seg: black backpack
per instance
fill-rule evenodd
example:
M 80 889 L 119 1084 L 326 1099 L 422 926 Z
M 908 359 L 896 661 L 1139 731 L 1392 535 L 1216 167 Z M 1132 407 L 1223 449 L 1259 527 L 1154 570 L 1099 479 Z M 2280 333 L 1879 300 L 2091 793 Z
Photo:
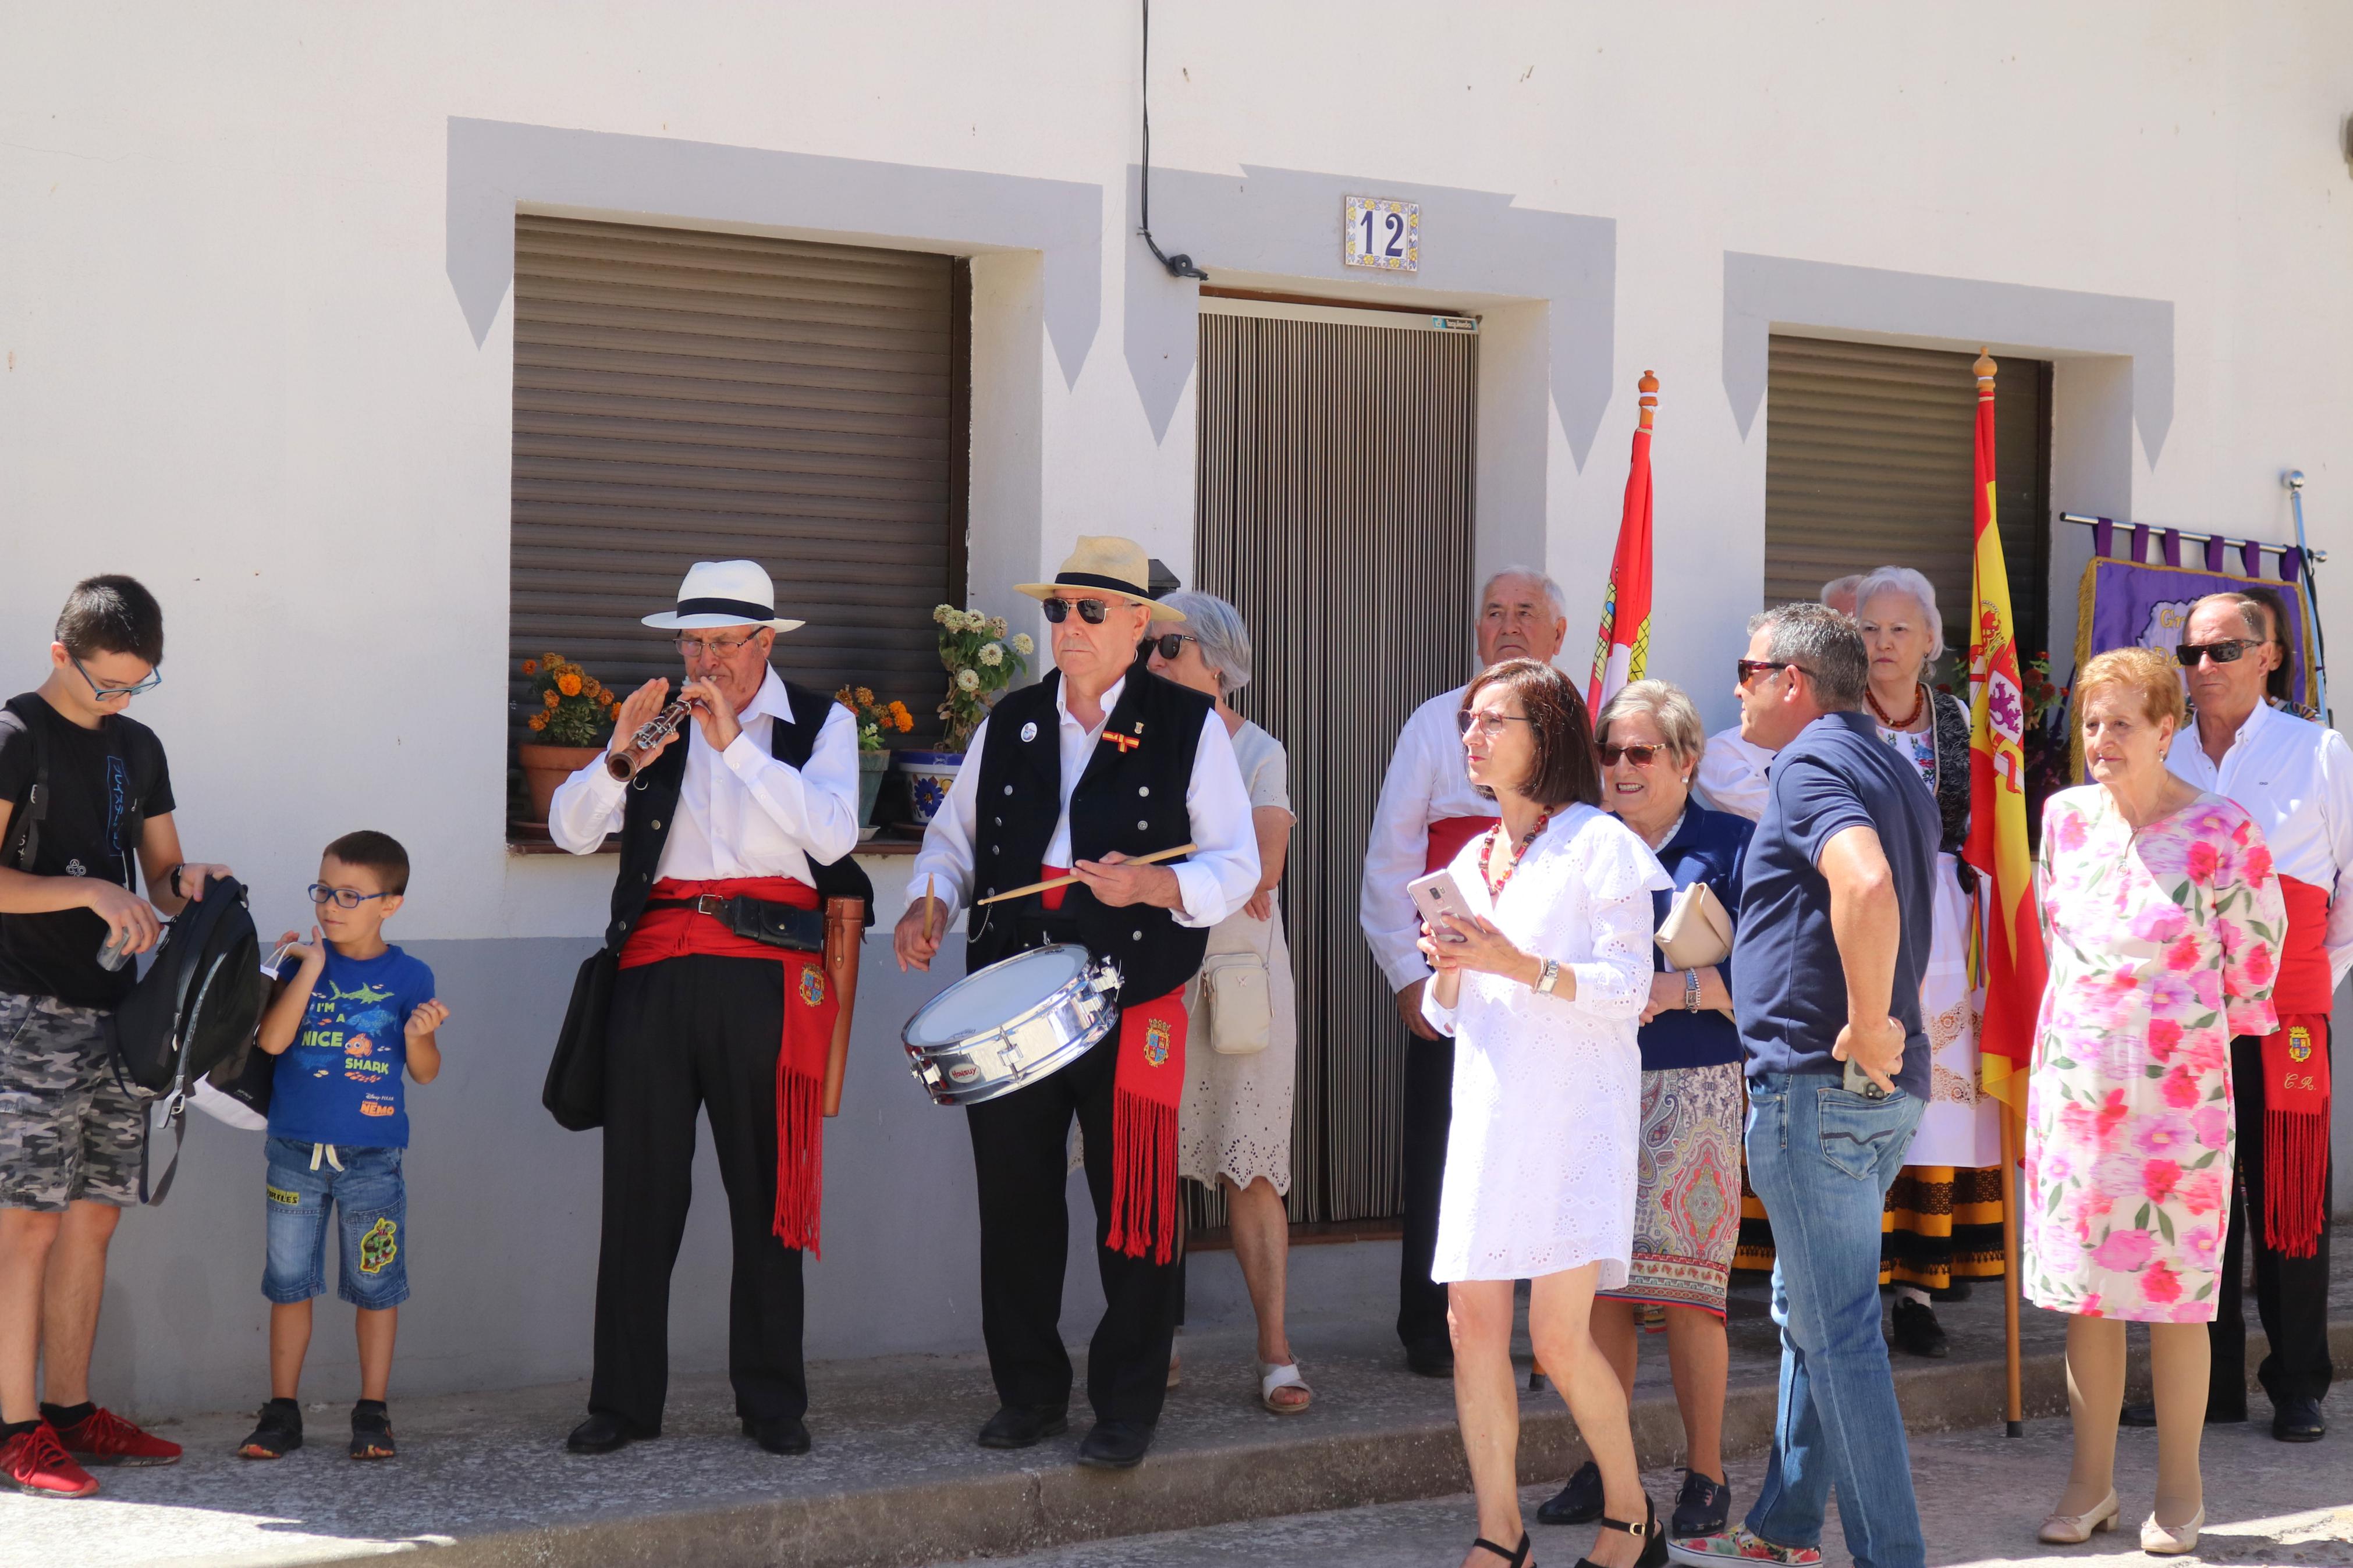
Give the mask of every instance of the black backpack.
M 201 900 L 190 902 L 167 928 L 144 976 L 115 1014 L 115 1054 L 118 1075 L 159 1100 L 159 1110 L 151 1113 L 142 1167 L 142 1202 L 158 1205 L 167 1195 L 185 1132 L 186 1102 L 195 1082 L 252 1039 L 268 996 L 258 935 L 248 912 L 247 889 L 231 877 L 208 881 Z M 174 1135 L 171 1155 L 160 1177 L 150 1176 L 157 1115 Z

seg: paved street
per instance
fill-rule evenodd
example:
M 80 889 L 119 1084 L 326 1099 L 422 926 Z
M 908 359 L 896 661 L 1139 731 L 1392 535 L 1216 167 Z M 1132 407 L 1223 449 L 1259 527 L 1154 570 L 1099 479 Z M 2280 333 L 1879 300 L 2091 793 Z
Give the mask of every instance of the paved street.
M 2137 1548 L 2137 1524 L 2147 1511 L 2155 1471 L 2155 1434 L 2126 1432 L 2117 1467 L 2126 1525 L 2083 1548 L 2041 1548 L 2032 1536 L 2065 1474 L 2069 1434 L 2063 1419 L 2030 1421 L 2025 1437 L 2010 1441 L 1998 1426 L 1921 1438 L 1911 1448 L 1932 1568 L 2023 1568 L 2027 1565 L 2152 1563 Z M 1471 1500 L 1458 1497 L 1283 1518 L 1077 1545 L 991 1562 L 994 1568 L 1230 1568 L 1275 1563 L 1346 1564 L 1351 1568 L 1454 1568 L 1475 1531 Z M 2210 1429 L 2203 1455 L 2210 1526 L 2192 1562 L 2265 1568 L 2345 1568 L 2353 1563 L 2353 1436 L 2340 1430 L 2318 1446 L 2289 1447 L 2270 1439 L 2267 1423 Z M 1587 1530 L 1532 1526 L 1537 1542 L 1530 1568 L 1567 1568 L 1593 1539 Z M 1752 1500 L 1764 1467 L 1761 1456 L 1730 1466 L 1736 1516 Z M 1644 1478 L 1654 1500 L 1665 1504 L 1680 1483 L 1680 1472 L 1662 1469 Z M 1825 1540 L 1825 1568 L 1852 1568 L 1834 1522 Z M 1552 1488 L 1540 1486 L 1523 1495 L 1529 1515 Z

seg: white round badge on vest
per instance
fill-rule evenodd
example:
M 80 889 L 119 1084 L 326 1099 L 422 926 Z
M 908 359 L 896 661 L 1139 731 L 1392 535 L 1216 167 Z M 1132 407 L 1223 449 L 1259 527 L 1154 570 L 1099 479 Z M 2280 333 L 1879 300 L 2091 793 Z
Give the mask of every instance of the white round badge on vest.
M 1019 733 L 1020 740 L 1026 743 L 1035 741 L 1038 731 L 1037 723 L 1033 721 L 1025 723 Z

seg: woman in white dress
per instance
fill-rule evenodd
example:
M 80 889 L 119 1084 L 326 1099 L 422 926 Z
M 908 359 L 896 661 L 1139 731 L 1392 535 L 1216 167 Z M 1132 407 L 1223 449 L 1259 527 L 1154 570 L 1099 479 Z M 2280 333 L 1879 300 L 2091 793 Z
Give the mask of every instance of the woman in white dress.
M 1567 676 L 1537 660 L 1506 660 L 1467 687 L 1461 721 L 1469 780 L 1499 805 L 1500 826 L 1466 846 L 1448 868 L 1467 917 L 1440 916 L 1420 944 L 1436 974 L 1423 998 L 1425 1018 L 1456 1040 L 1453 1105 L 1432 1278 L 1449 1284 L 1458 1417 L 1478 1500 L 1480 1530 L 1464 1568 L 1527 1562 L 1516 1483 L 1517 1397 L 1510 1354 L 1515 1279 L 1532 1279 L 1528 1326 L 1534 1351 L 1561 1392 L 1600 1473 L 1605 1508 L 1589 1561 L 1599 1568 L 1649 1568 L 1666 1560 L 1666 1544 L 1637 1470 L 1624 1390 L 1589 1333 L 1593 1294 L 1627 1283 L 1634 1238 L 1641 1093 L 1638 1020 L 1651 993 L 1652 889 L 1673 887 L 1654 856 L 1622 822 L 1599 811 L 1600 775 L 1587 710 Z
M 1180 590 L 1164 599 L 1184 614 L 1183 630 L 1156 635 L 1148 645 L 1151 671 L 1212 696 L 1230 735 L 1250 801 L 1262 875 L 1251 900 L 1209 932 L 1204 971 L 1209 986 L 1239 986 L 1226 1016 L 1219 1017 L 1214 996 L 1203 1019 L 1201 984 L 1193 988 L 1194 1030 L 1179 1119 L 1179 1173 L 1205 1184 L 1222 1184 L 1228 1198 L 1231 1237 L 1257 1321 L 1256 1359 L 1260 1402 L 1278 1415 L 1303 1411 L 1314 1398 L 1289 1348 L 1284 1322 L 1293 1112 L 1296 1071 L 1296 1018 L 1293 972 L 1281 911 L 1273 898 L 1283 871 L 1293 818 L 1287 795 L 1287 759 L 1280 742 L 1234 711 L 1228 700 L 1250 679 L 1251 655 L 1247 628 L 1235 606 L 1208 594 Z M 1267 1011 L 1260 1049 L 1234 1052 L 1232 1031 L 1253 985 L 1261 986 Z

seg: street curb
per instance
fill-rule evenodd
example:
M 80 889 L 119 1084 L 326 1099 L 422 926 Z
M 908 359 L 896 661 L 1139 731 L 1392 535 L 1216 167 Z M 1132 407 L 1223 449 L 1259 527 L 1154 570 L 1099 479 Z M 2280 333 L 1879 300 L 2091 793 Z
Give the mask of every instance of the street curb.
M 959 1558 L 1010 1554 L 1059 1545 L 1301 1513 L 1455 1495 L 1470 1486 L 1457 1432 L 1451 1420 L 1431 1420 L 1385 1431 L 1335 1433 L 1157 1453 L 1137 1470 L 1109 1474 L 1067 1465 L 561 1527 L 542 1527 L 459 1539 L 433 1554 L 452 1568 L 651 1568 L 690 1560 L 705 1568 L 910 1568 Z M 2000 1359 L 1898 1364 L 1895 1380 L 1909 1434 L 1983 1426 L 2000 1418 L 2005 1369 Z M 1586 1455 L 1567 1412 L 1557 1405 L 1522 1415 L 1519 1474 L 1524 1485 L 1564 1478 Z M 1725 1408 L 1725 1453 L 1733 1458 L 1762 1451 L 1773 1434 L 1778 1390 L 1767 1382 L 1732 1389 Z M 1681 1426 L 1671 1393 L 1639 1395 L 1631 1415 L 1640 1461 L 1645 1469 L 1670 1464 L 1681 1455 Z M 2049 1351 L 2022 1361 L 2023 1406 L 2030 1419 L 2065 1414 L 2064 1358 Z M 2331 1324 L 2332 1355 L 2353 1362 L 2353 1320 Z M 2265 1352 L 2263 1335 L 2248 1334 L 2249 1365 Z

